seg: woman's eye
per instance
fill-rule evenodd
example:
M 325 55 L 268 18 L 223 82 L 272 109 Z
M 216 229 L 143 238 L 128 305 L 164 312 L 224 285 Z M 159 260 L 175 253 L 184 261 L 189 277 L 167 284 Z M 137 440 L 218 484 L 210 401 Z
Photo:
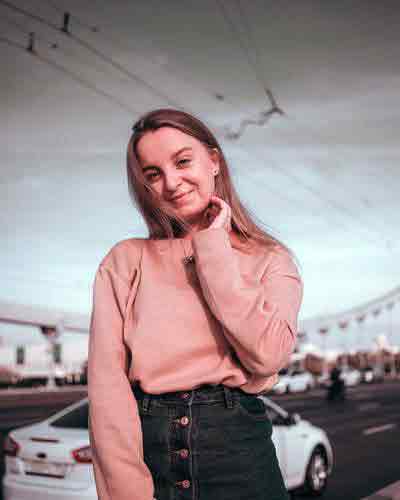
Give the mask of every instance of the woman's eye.
M 146 177 L 148 181 L 149 179 L 150 181 L 155 179 L 159 174 L 155 172 L 155 173 L 148 174 Z
M 182 163 L 183 162 L 190 162 L 190 159 L 183 159 L 179 161 L 178 164 Z
M 146 175 L 146 179 L 151 182 L 152 181 L 156 180 L 160 174 L 159 172 L 153 172 Z M 189 159 L 182 159 L 178 161 L 178 165 L 186 163 L 190 163 L 191 160 Z

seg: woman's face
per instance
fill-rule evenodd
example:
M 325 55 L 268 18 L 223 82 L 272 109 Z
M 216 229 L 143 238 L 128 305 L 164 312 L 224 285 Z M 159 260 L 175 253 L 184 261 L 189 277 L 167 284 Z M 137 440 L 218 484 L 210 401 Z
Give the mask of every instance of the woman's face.
M 171 208 L 173 212 L 190 224 L 199 223 L 214 191 L 215 185 L 214 177 L 219 171 L 218 152 L 214 150 L 210 151 L 197 139 L 172 127 L 165 126 L 153 131 L 146 132 L 137 143 L 136 149 L 138 158 L 145 178 L 159 197 L 161 202 Z

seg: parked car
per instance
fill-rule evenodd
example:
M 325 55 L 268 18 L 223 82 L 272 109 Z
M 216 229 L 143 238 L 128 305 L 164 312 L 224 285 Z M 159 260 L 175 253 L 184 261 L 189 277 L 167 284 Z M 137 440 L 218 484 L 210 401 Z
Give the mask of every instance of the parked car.
M 40 422 L 18 428 L 10 431 L 5 438 L 3 446 L 5 461 L 5 473 L 3 477 L 3 500 L 20 500 L 36 498 L 43 500 L 70 500 L 79 498 L 79 500 L 97 500 L 91 457 L 91 451 L 88 434 L 88 399 L 84 398 Z
M 4 441 L 5 467 L 5 474 L 3 478 L 3 488 L 4 500 L 20 500 L 36 498 L 43 500 L 70 500 L 79 498 L 79 500 L 97 500 L 97 496 L 92 465 L 88 431 L 88 398 L 86 397 L 40 422 L 15 429 L 9 432 Z M 272 437 L 287 488 L 292 490 L 300 487 L 315 495 L 322 493 L 326 487 L 328 477 L 332 470 L 333 458 L 332 449 L 326 433 L 321 429 L 302 419 L 296 414 L 291 415 L 267 397 L 260 395 L 265 404 L 267 413 L 273 425 L 273 433 Z
M 340 377 L 344 382 L 346 387 L 354 386 L 361 382 L 362 375 L 359 370 L 348 367 L 340 367 Z M 317 377 L 317 381 L 318 385 L 322 387 L 329 388 L 331 381 L 331 371 L 325 372 L 321 375 Z
M 362 375 L 360 371 L 356 369 L 354 369 L 350 367 L 346 367 L 341 369 L 340 377 L 344 382 L 347 388 L 348 387 L 349 387 L 358 385 L 361 381 Z
M 366 383 L 383 382 L 384 380 L 384 368 L 378 365 L 373 365 L 375 366 L 368 366 L 364 367 L 361 371 L 362 377 L 362 382 Z
M 290 370 L 286 369 L 282 369 L 279 373 L 279 379 L 277 383 L 273 388 L 273 392 L 277 394 L 291 393 L 300 392 L 306 392 L 315 387 L 315 382 L 312 374 L 306 371 L 298 369 Z

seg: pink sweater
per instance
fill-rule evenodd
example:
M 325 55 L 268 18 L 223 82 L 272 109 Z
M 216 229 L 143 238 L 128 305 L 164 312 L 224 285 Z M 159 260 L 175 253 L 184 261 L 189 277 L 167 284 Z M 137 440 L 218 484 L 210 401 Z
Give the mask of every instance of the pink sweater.
M 154 394 L 195 388 L 203 384 L 222 384 L 252 393 L 268 392 L 278 380 L 277 372 L 288 362 L 296 340 L 298 315 L 303 295 L 303 282 L 291 257 L 282 249 L 265 251 L 260 249 L 249 255 L 233 247 L 228 233 L 222 228 L 211 228 L 196 232 L 191 240 L 184 240 L 186 250 L 193 248 L 195 263 L 183 265 L 182 240 L 125 239 L 114 245 L 100 263 L 95 277 L 90 332 L 88 369 L 89 433 L 97 492 L 100 500 L 152 500 L 154 492 L 152 476 L 144 461 L 142 429 L 137 404 L 131 389 L 131 381 L 139 382 L 143 390 Z

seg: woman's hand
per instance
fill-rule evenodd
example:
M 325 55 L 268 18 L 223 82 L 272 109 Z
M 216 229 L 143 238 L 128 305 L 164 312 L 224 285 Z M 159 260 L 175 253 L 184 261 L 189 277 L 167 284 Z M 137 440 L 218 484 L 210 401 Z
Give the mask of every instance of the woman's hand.
M 210 200 L 211 207 L 206 210 L 206 218 L 210 224 L 207 228 L 225 228 L 228 233 L 232 230 L 231 221 L 231 207 L 223 200 L 217 196 L 213 195 Z

